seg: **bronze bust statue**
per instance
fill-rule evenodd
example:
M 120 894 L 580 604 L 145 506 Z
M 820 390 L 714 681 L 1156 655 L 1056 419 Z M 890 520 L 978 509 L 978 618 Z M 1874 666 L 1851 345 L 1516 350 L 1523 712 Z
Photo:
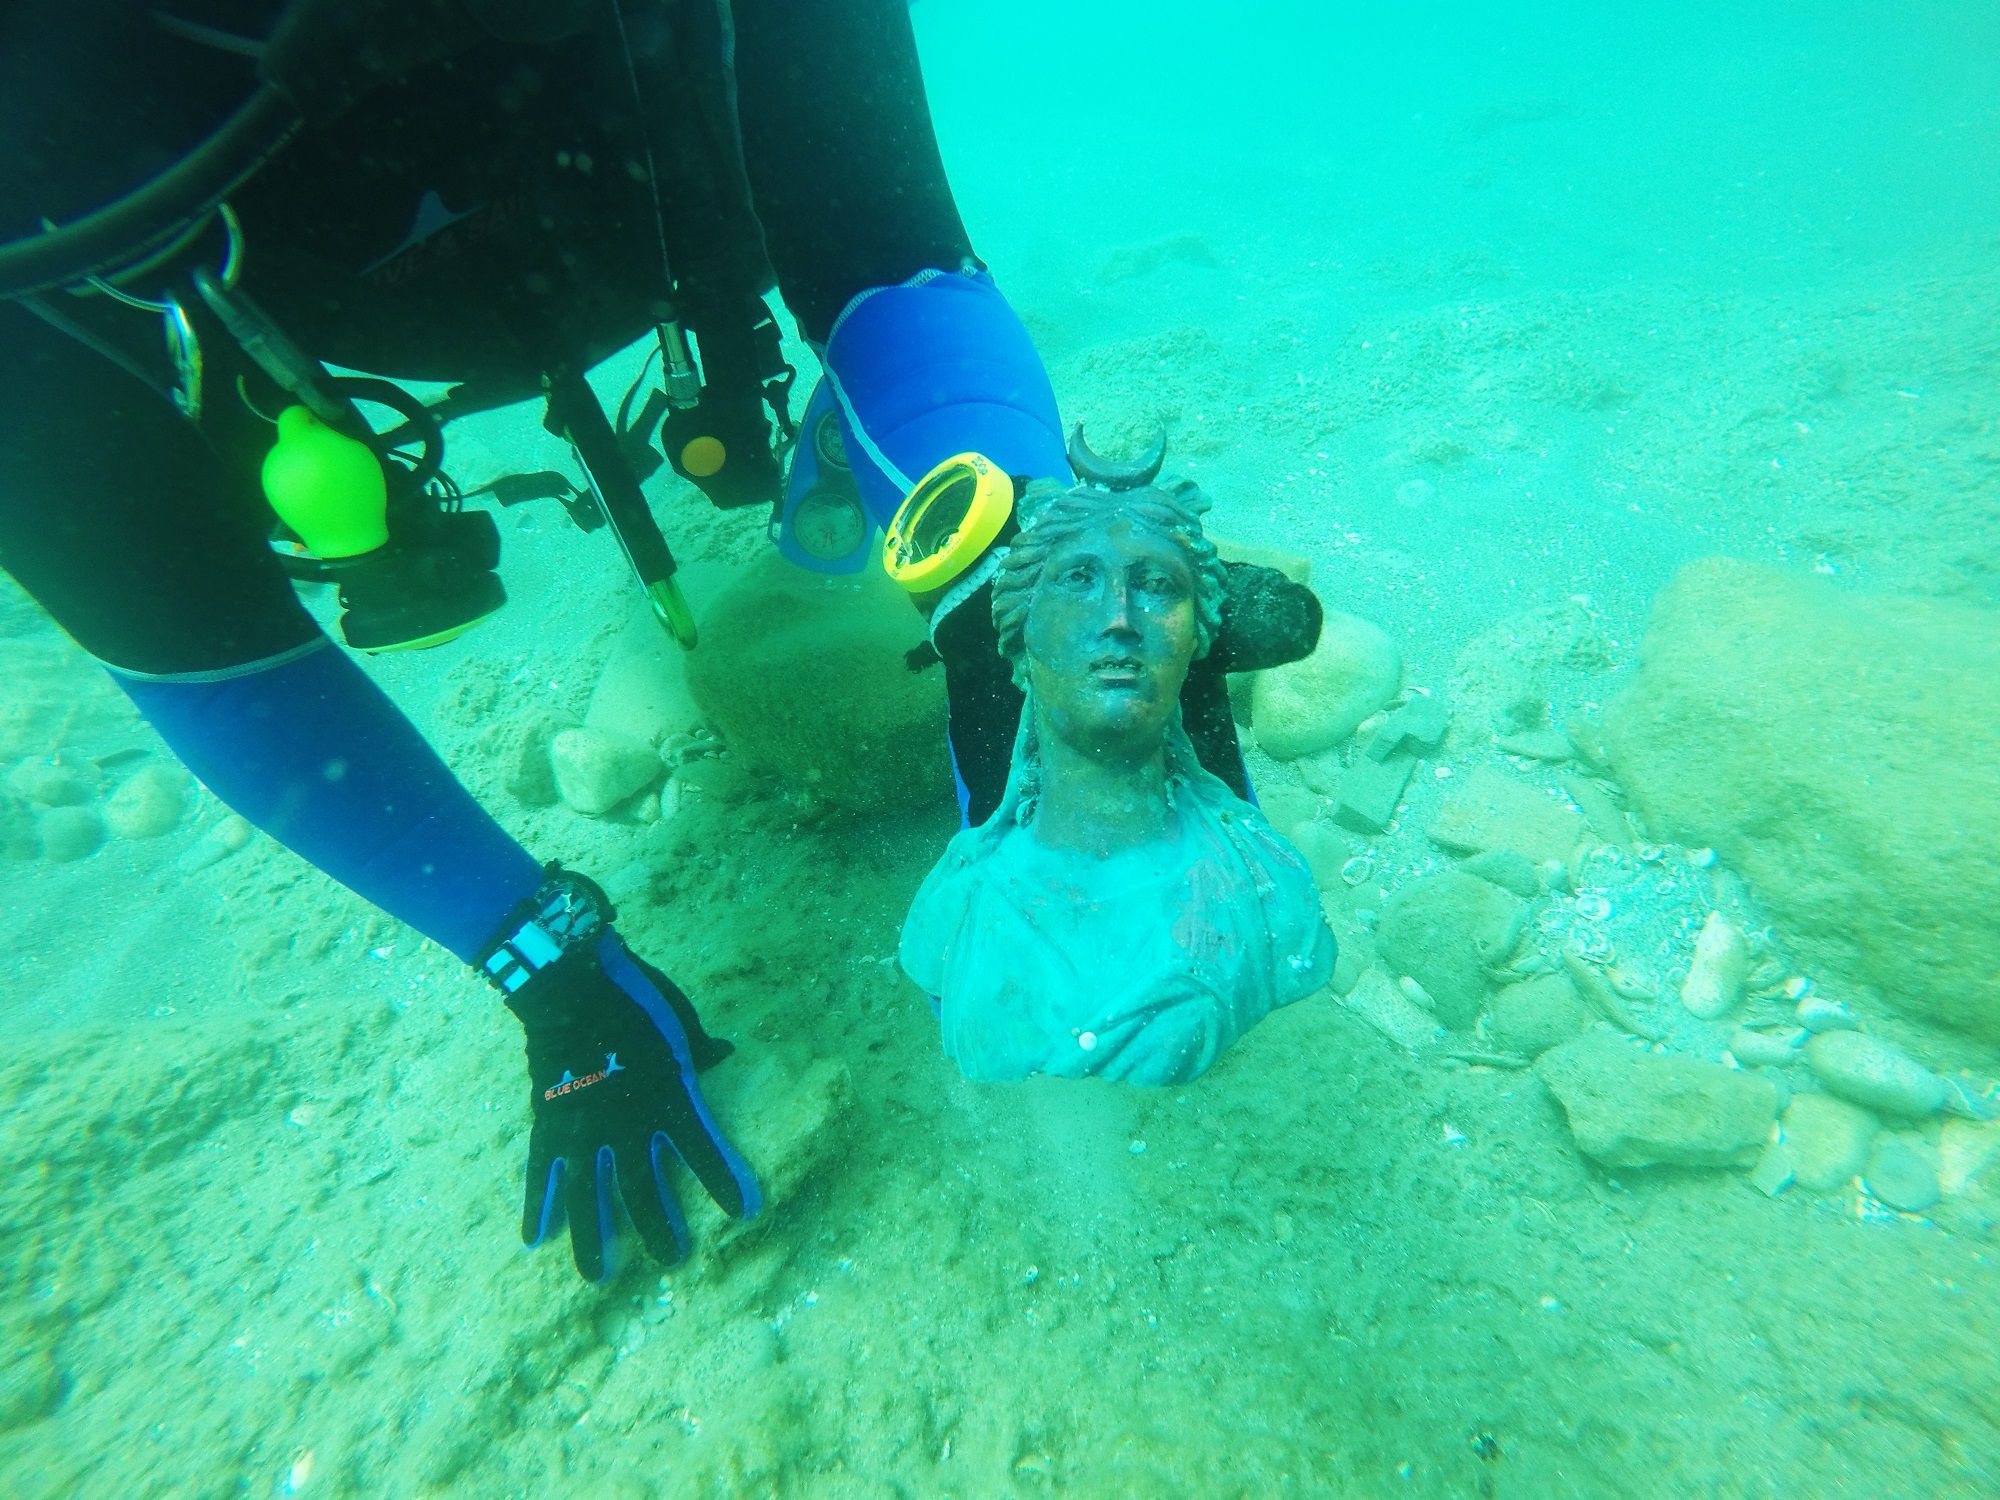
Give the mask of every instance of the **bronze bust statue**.
M 1223 566 L 1200 526 L 1206 501 L 1190 482 L 1153 483 L 1151 472 L 1132 487 L 1034 485 L 1020 503 L 1021 526 L 993 580 L 992 609 L 1000 647 L 1026 697 L 1005 797 L 987 822 L 957 834 L 920 889 L 906 920 L 899 954 L 905 971 L 937 999 L 944 1046 L 969 1080 L 1002 1082 L 1040 1074 L 1171 1084 L 1197 1076 L 1269 1010 L 1309 995 L 1329 978 L 1335 951 L 1305 862 L 1262 816 L 1201 766 L 1181 722 L 1180 692 L 1190 664 L 1216 640 L 1227 583 Z

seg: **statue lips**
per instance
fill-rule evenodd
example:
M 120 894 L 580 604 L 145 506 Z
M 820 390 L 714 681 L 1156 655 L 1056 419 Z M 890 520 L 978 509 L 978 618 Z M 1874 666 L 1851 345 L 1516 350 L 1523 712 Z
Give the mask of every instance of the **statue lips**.
M 1093 679 L 1105 689 L 1136 692 L 1145 686 L 1148 670 L 1136 656 L 1121 654 L 1102 657 L 1092 661 L 1090 671 Z

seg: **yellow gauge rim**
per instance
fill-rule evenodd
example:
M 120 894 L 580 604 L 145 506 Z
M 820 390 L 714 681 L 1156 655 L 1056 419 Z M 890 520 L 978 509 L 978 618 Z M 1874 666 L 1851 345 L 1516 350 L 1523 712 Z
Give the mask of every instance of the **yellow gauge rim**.
M 1013 508 L 1014 492 L 1011 478 L 979 453 L 966 451 L 936 465 L 912 489 L 893 516 L 883 544 L 882 564 L 889 577 L 911 594 L 923 594 L 942 588 L 967 571 L 997 538 Z

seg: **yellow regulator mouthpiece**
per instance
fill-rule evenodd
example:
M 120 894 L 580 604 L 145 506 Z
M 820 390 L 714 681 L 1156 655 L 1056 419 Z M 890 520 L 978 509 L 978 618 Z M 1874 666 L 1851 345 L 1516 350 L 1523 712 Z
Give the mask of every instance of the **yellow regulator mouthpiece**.
M 366 445 L 326 425 L 301 404 L 285 408 L 277 418 L 277 442 L 263 461 L 261 483 L 272 509 L 316 556 L 330 560 L 354 557 L 380 548 L 388 540 L 386 482 L 380 461 Z

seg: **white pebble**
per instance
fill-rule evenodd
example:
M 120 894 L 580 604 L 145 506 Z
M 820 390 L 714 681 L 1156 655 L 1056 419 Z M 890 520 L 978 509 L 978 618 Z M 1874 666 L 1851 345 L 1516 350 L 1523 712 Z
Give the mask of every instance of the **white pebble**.
M 1809 1031 L 1816 1033 L 1859 1030 L 1859 1019 L 1845 1003 L 1809 992 L 1796 1005 L 1795 1014 L 1800 1023 Z
M 1683 1005 L 1690 1014 L 1703 1019 L 1715 1019 L 1730 1012 L 1741 998 L 1750 955 L 1743 932 L 1719 912 L 1710 911 L 1697 937 L 1692 965 L 1680 992 Z
M 1944 1080 L 1888 1042 L 1855 1031 L 1841 1030 L 1814 1035 L 1804 1046 L 1804 1060 L 1830 1093 L 1877 1112 L 1922 1119 L 1943 1109 L 1949 1094 Z
M 1739 1027 L 1730 1037 L 1729 1052 L 1746 1067 L 1783 1066 L 1795 1060 L 1803 1034 L 1796 1031 L 1777 1034 L 1763 1033 Z

